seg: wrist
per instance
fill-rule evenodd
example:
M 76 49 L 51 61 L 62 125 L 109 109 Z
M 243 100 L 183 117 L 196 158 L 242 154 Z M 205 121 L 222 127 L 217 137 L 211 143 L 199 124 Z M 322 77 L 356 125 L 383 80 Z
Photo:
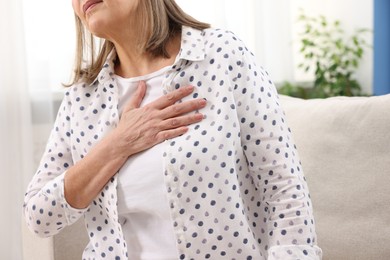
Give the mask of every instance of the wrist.
M 108 158 L 108 159 L 116 161 L 116 160 L 123 161 L 123 164 L 128 158 L 128 157 L 132 155 L 131 151 L 129 151 L 129 147 L 127 146 L 126 145 L 125 140 L 122 138 L 123 134 L 117 129 L 115 129 L 105 137 L 99 144 L 100 148 L 104 149 L 103 155 L 104 153 Z

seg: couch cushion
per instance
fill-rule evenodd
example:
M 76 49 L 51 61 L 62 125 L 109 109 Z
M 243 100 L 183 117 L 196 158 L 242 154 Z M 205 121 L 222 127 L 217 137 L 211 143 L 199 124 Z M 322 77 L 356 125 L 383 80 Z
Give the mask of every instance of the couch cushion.
M 288 123 L 295 139 L 309 187 L 313 203 L 318 237 L 318 242 L 324 253 L 324 259 L 351 259 L 355 260 L 380 259 L 390 259 L 390 118 L 390 95 L 374 97 L 339 97 L 324 99 L 305 100 L 284 96 L 280 97 L 282 105 L 286 113 Z

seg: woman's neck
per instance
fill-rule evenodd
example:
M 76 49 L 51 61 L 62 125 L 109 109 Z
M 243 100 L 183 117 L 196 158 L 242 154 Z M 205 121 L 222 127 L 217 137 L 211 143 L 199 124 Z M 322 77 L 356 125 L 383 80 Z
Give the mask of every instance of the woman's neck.
M 167 45 L 167 51 L 169 55 L 169 58 L 160 57 L 156 57 L 153 55 L 142 50 L 139 46 L 134 40 L 132 44 L 128 41 L 124 41 L 123 43 L 115 42 L 114 44 L 116 49 L 117 55 L 117 63 L 115 69 L 116 74 L 122 77 L 127 78 L 145 75 L 153 72 L 158 70 L 162 68 L 173 64 L 180 49 L 181 37 L 182 36 L 178 35 L 172 39 Z

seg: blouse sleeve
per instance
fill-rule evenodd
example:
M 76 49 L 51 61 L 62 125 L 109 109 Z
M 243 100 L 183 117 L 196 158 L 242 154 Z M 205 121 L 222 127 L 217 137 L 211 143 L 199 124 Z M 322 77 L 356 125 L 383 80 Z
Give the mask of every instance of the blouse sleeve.
M 266 71 L 256 65 L 253 55 L 246 48 L 242 48 L 241 60 L 237 61 L 236 76 L 232 81 L 241 131 L 241 139 L 251 174 L 263 203 L 265 212 L 266 224 L 267 229 L 266 234 L 268 259 L 321 259 L 321 250 L 316 244 L 316 235 L 311 201 L 306 181 L 302 169 L 298 155 L 290 130 L 286 124 L 285 115 L 280 105 L 277 92 Z
M 70 124 L 70 114 L 71 102 L 69 99 L 69 93 L 67 92 L 59 109 L 55 123 L 50 135 L 46 148 L 36 173 L 29 184 L 26 191 L 24 201 L 24 215 L 28 226 L 31 231 L 42 237 L 48 237 L 56 234 L 65 227 L 77 221 L 87 209 L 80 210 L 71 207 L 64 198 L 64 178 L 66 170 L 73 165 L 70 137 L 71 133 Z

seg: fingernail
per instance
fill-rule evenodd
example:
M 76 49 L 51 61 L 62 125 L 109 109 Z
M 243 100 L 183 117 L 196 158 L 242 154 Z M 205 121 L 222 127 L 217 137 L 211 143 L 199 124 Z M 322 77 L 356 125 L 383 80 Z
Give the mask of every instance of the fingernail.
M 187 87 L 188 90 L 193 90 L 194 88 L 194 86 L 190 85 L 188 86 Z
M 198 113 L 194 116 L 196 116 L 197 120 L 200 120 L 204 118 L 204 115 L 199 113 Z
M 205 106 L 207 103 L 205 99 L 201 99 L 200 101 L 199 99 L 199 103 L 201 106 Z

